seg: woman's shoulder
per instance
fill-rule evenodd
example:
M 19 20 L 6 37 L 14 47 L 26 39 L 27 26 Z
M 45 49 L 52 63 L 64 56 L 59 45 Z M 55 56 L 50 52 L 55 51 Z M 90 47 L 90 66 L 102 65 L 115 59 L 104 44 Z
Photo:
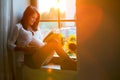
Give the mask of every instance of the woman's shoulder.
M 16 25 L 16 29 L 18 29 L 18 30 L 23 27 L 21 23 L 17 23 Z

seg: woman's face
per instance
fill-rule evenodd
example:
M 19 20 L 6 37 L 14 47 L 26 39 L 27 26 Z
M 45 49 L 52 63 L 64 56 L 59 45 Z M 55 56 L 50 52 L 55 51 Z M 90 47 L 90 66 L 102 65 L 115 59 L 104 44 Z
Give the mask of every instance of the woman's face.
M 28 24 L 29 26 L 33 25 L 37 18 L 37 13 L 35 13 L 31 15 L 28 20 Z

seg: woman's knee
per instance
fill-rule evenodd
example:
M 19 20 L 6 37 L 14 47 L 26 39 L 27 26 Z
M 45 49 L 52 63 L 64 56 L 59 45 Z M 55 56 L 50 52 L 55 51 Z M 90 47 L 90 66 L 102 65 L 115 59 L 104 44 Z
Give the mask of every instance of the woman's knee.
M 56 39 L 52 39 L 47 42 L 49 43 L 53 43 L 54 44 L 60 42 Z

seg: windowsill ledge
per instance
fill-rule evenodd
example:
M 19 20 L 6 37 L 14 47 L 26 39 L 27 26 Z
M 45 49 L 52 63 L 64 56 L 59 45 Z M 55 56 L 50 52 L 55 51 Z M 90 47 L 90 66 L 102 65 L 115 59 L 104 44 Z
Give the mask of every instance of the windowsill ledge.
M 42 66 L 41 68 L 45 69 L 49 69 L 60 70 L 72 70 L 70 67 L 65 65 L 61 64 L 59 56 L 54 56 L 52 60 L 46 65 Z M 71 58 L 74 60 L 76 60 L 76 58 Z
M 55 64 L 51 65 L 53 64 L 49 64 L 44 66 L 40 67 L 42 68 L 49 69 L 61 70 L 61 66 L 59 65 L 53 65 Z

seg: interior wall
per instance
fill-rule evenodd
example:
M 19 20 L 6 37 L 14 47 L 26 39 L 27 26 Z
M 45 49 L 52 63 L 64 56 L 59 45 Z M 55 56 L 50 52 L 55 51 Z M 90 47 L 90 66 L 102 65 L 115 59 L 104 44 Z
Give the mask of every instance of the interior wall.
M 119 5 L 120 1 L 112 0 L 77 0 L 77 33 L 78 51 L 78 80 L 119 80 L 120 78 L 119 74 L 120 70 L 119 71 L 120 65 L 119 67 L 120 61 L 119 57 L 120 53 L 120 48 L 119 50 L 120 42 L 120 7 Z
M 21 18 L 23 14 L 24 11 L 29 4 L 30 6 L 30 0 L 13 0 L 13 23 L 14 23 L 18 22 Z
M 33 6 L 37 7 L 37 1 L 39 0 L 30 0 L 30 4 Z

